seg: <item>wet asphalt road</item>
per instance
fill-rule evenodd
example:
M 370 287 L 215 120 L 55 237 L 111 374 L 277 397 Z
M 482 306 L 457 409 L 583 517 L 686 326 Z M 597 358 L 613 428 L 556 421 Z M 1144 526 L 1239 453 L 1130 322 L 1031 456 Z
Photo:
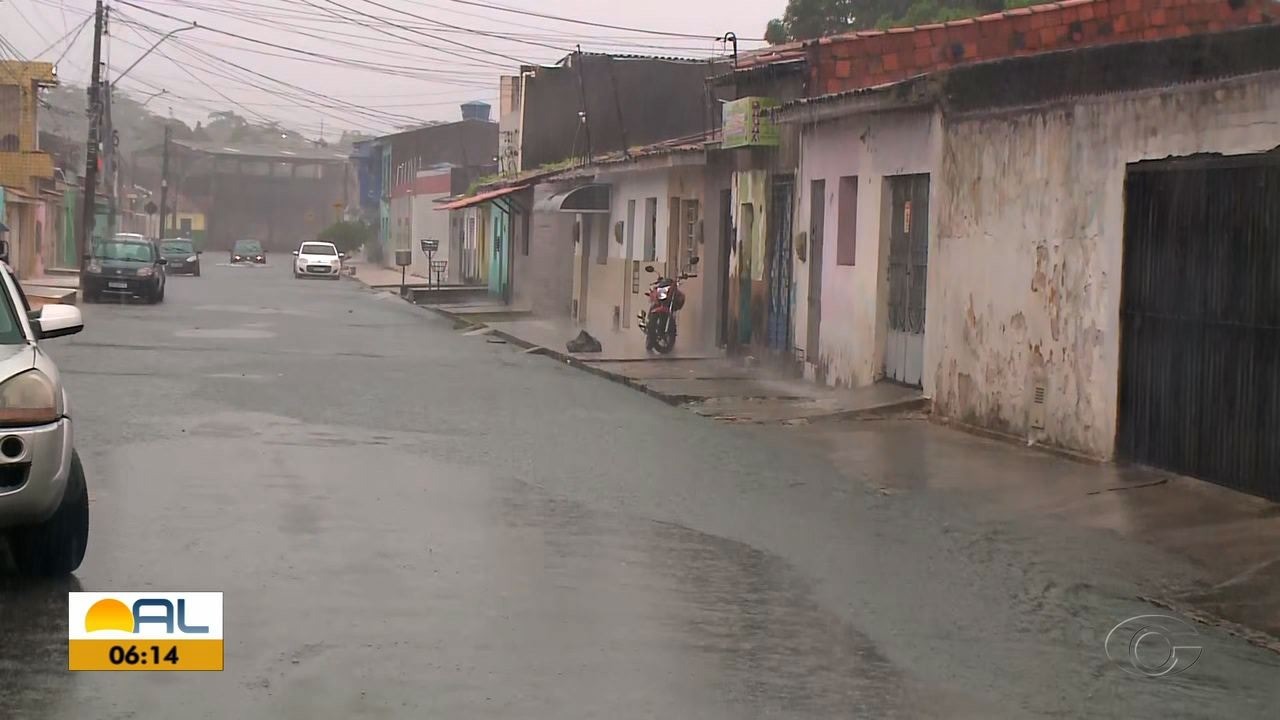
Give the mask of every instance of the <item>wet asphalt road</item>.
M 837 473 L 827 458 L 771 429 L 723 426 L 513 347 L 459 334 L 444 320 L 351 282 L 293 281 L 279 261 L 271 268 L 206 267 L 204 278 L 172 277 L 164 305 L 87 305 L 85 333 L 48 343 L 74 396 L 77 437 L 93 493 L 90 552 L 75 579 L 34 584 L 0 572 L 0 718 L 775 718 L 1272 717 L 1280 704 L 1280 659 L 1202 625 L 1203 657 L 1194 669 L 1166 681 L 1131 678 L 1106 661 L 1101 640 L 1117 621 L 1157 609 L 1134 598 L 1188 574 L 1154 550 L 1115 549 L 1098 533 L 985 519 L 943 494 L 885 495 L 874 490 L 878 473 L 914 477 L 947 472 L 947 451 L 907 424 L 856 433 Z M 226 599 L 226 671 L 218 674 L 68 673 L 65 668 L 66 590 L 222 590 Z

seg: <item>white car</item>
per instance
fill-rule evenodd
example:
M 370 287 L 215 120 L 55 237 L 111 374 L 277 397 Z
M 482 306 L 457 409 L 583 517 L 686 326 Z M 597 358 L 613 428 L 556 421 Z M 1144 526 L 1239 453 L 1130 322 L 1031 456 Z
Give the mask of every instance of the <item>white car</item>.
M 0 263 L 0 538 L 7 538 L 16 567 L 23 575 L 59 575 L 73 572 L 83 560 L 88 538 L 89 506 L 85 474 L 74 448 L 70 404 L 54 361 L 42 351 L 38 341 L 73 334 L 84 328 L 80 310 L 73 305 L 51 304 L 33 312 L 7 264 Z
M 295 279 L 309 276 L 316 277 L 326 277 L 336 280 L 340 279 L 343 258 L 345 254 L 339 252 L 334 244 L 326 242 L 313 241 L 302 243 L 299 249 L 293 252 L 295 259 L 293 275 Z

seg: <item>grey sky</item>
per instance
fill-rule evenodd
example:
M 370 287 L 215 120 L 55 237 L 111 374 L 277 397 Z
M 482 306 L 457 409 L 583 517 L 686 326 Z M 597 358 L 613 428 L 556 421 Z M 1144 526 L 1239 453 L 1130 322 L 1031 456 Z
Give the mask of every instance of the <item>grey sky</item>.
M 703 57 L 724 53 L 723 45 L 709 39 L 730 30 L 745 38 L 761 38 L 766 20 L 781 14 L 786 0 L 602 2 L 598 0 L 496 0 L 127 0 L 138 8 L 112 0 L 113 24 L 107 46 L 113 76 L 131 64 L 158 36 L 138 24 L 168 32 L 182 24 L 155 13 L 198 23 L 205 28 L 180 33 L 141 63 L 118 87 L 139 98 L 164 87 L 169 95 L 155 99 L 150 107 L 190 121 L 204 118 L 211 109 L 230 109 L 256 120 L 272 119 L 316 137 L 322 122 L 330 139 L 342 129 L 382 131 L 416 120 L 456 120 L 460 101 L 479 99 L 496 104 L 498 76 L 514 71 L 518 60 L 549 63 L 580 44 L 584 50 Z M 29 59 L 52 45 L 39 59 L 55 60 L 68 43 L 56 42 L 92 14 L 93 0 L 0 0 L 0 34 Z M 58 68 L 67 83 L 87 83 L 92 25 L 82 31 Z M 705 35 L 708 39 L 672 37 L 596 27 L 506 12 L 501 7 L 646 30 Z M 277 85 L 276 80 L 330 96 L 338 102 Z M 229 32 L 281 46 L 277 49 L 211 31 Z M 352 61 L 377 66 L 356 68 L 333 63 Z M 763 43 L 740 41 L 741 51 Z M 296 50 L 327 57 L 303 57 Z

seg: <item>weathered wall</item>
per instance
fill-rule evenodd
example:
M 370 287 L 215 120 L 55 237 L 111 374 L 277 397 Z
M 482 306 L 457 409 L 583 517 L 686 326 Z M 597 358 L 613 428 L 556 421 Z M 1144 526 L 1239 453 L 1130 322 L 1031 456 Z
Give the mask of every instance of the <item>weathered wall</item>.
M 573 290 L 574 251 L 573 232 L 574 215 L 570 213 L 540 211 L 536 208 L 558 190 L 554 185 L 539 184 L 516 195 L 517 200 L 524 208 L 533 208 L 529 226 L 529 253 L 525 255 L 519 242 L 515 249 L 512 275 L 514 306 L 548 317 L 569 317 Z
M 927 355 L 925 373 L 934 377 L 937 413 L 1019 436 L 1028 432 L 1027 414 L 1030 389 L 1037 381 L 1047 384 L 1046 429 L 1032 439 L 1106 458 L 1114 453 L 1119 354 L 1119 312 L 1124 210 L 1123 185 L 1127 163 L 1206 152 L 1237 154 L 1267 151 L 1280 145 L 1280 80 L 1272 73 L 1232 81 L 1086 99 L 1036 110 L 949 118 L 945 125 L 940 180 L 934 187 L 938 237 L 930 259 L 929 307 L 941 309 L 929 318 L 931 336 L 941 343 L 938 352 Z
M 797 185 L 795 232 L 809 233 L 812 181 L 825 180 L 825 188 L 819 356 L 806 359 L 806 375 L 824 377 L 827 383 L 853 387 L 869 384 L 883 375 L 885 334 L 887 322 L 888 196 L 886 177 L 935 172 L 942 145 L 937 116 L 931 110 L 861 115 L 804 129 L 800 179 Z M 840 223 L 838 200 L 842 177 L 857 176 L 856 253 L 854 265 L 841 265 L 837 263 L 838 237 L 845 230 Z M 795 346 L 806 348 L 808 324 L 809 257 L 802 261 L 793 252 L 795 284 Z M 932 391 L 932 378 L 924 378 L 925 393 Z
M 730 345 L 748 345 L 763 336 L 766 304 L 765 276 L 767 223 L 768 170 L 742 170 L 733 174 L 732 195 L 735 237 L 729 258 L 729 285 Z
M 708 117 L 705 80 L 724 69 L 709 62 L 584 54 L 571 56 L 564 65 L 532 67 L 525 76 L 521 126 L 519 137 L 521 170 L 584 155 L 587 144 L 579 114 L 585 97 L 592 155 L 704 132 L 718 123 L 718 117 Z

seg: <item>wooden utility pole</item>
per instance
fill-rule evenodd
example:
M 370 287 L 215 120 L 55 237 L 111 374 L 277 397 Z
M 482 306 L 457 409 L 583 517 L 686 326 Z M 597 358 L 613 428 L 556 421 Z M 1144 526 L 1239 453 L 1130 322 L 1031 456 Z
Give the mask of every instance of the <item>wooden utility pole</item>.
M 77 254 L 79 266 L 82 271 L 86 263 L 86 255 L 92 250 L 92 238 L 95 224 L 98 174 L 99 124 L 102 115 L 101 102 L 101 56 L 105 17 L 104 0 L 96 0 L 95 24 L 90 86 L 88 90 L 88 117 L 89 123 L 80 225 L 77 235 Z
M 169 170 L 169 154 L 171 131 L 170 123 L 166 122 L 164 129 L 164 141 L 162 155 L 162 171 L 161 186 L 159 239 L 164 239 L 169 226 L 167 221 L 168 205 Z

